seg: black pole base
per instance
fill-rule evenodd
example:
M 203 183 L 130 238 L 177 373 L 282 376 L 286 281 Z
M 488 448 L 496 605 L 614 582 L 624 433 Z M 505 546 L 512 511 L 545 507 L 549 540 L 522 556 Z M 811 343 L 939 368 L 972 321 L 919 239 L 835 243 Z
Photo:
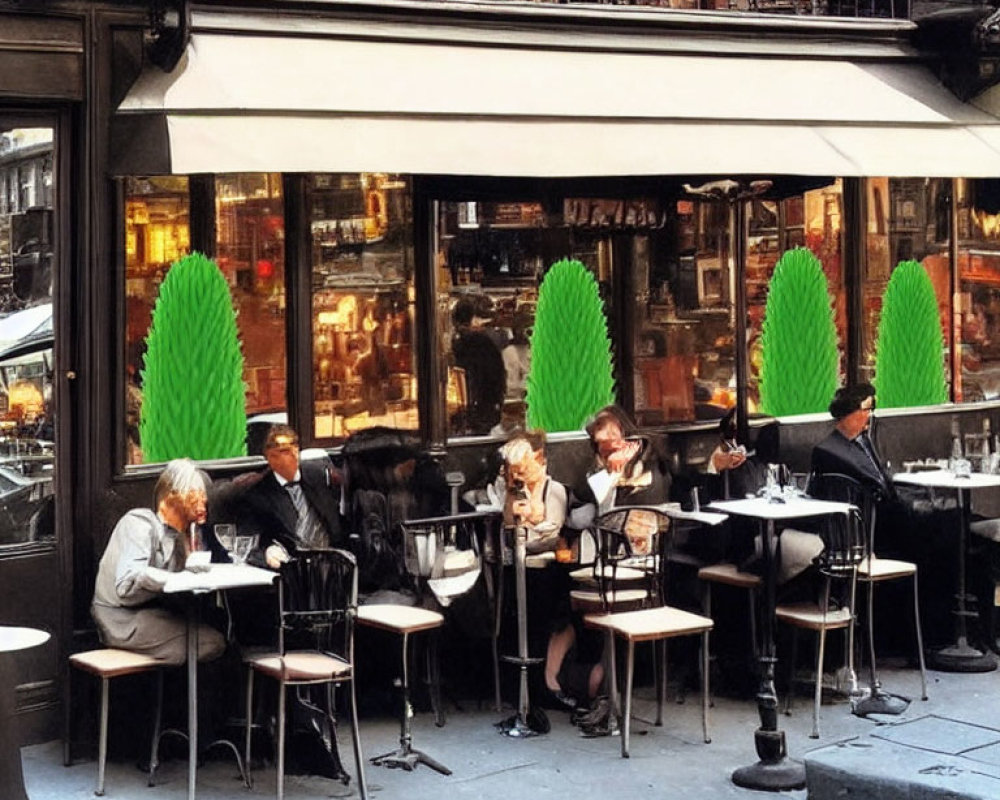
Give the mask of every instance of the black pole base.
M 516 714 L 495 724 L 494 727 L 503 735 L 513 738 L 526 738 L 535 736 L 541 733 L 535 730 L 527 724 L 520 714 Z
M 733 772 L 731 778 L 734 784 L 742 788 L 764 791 L 777 791 L 796 790 L 804 788 L 806 784 L 805 768 L 802 763 L 786 758 L 775 762 L 767 761 L 760 761 L 755 764 L 739 768 Z
M 408 746 L 403 746 L 393 752 L 371 758 L 370 762 L 376 766 L 382 766 L 392 769 L 401 769 L 412 772 L 420 763 L 444 775 L 452 775 L 451 770 L 421 751 Z
M 804 765 L 786 757 L 785 731 L 772 731 L 757 729 L 755 733 L 755 746 L 760 760 L 755 764 L 739 768 L 733 772 L 731 778 L 734 784 L 743 788 L 767 791 L 781 791 L 805 788 L 806 782 Z
M 861 698 L 852 704 L 852 714 L 861 717 L 865 717 L 871 714 L 898 715 L 906 711 L 911 701 L 907 698 L 881 691 L 877 691 L 866 697 Z
M 941 650 L 928 653 L 927 658 L 927 666 L 934 670 L 950 672 L 988 672 L 997 669 L 997 659 L 991 652 L 983 652 L 966 644 L 962 643 L 949 646 Z

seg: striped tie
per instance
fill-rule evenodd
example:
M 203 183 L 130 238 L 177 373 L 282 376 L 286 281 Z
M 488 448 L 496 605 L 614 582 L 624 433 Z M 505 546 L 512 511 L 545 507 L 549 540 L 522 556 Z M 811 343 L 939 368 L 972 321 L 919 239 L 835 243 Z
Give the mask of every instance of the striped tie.
M 290 482 L 285 484 L 297 513 L 296 537 L 305 547 L 326 546 L 325 538 L 322 524 L 315 511 L 305 497 L 299 482 Z

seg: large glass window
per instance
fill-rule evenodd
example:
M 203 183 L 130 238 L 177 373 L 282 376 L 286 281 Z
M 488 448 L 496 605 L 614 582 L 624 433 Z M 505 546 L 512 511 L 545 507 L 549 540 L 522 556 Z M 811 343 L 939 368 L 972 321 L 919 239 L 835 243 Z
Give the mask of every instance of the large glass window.
M 959 257 L 958 262 L 958 292 L 955 311 L 958 316 L 955 330 L 960 350 L 960 372 L 954 378 L 954 392 L 957 403 L 1000 399 L 1000 180 L 958 180 L 957 184 Z
M 357 430 L 378 425 L 407 429 L 418 428 L 417 397 L 413 327 L 414 279 L 412 243 L 412 200 L 408 180 L 400 176 L 377 173 L 323 174 L 308 178 L 308 206 L 312 247 L 312 343 L 314 434 L 318 440 L 342 438 Z
M 840 357 L 840 377 L 842 382 L 845 371 L 844 355 L 847 338 L 847 296 L 843 270 L 842 223 L 843 213 L 841 180 L 830 185 L 779 200 L 754 200 L 749 203 L 746 284 L 747 297 L 748 389 L 749 411 L 755 411 L 759 402 L 759 377 L 763 354 L 761 339 L 769 284 L 777 263 L 785 252 L 797 247 L 807 247 L 819 260 L 826 278 L 834 314 Z
M 252 427 L 256 416 L 287 413 L 286 386 L 285 257 L 285 225 L 281 175 L 275 173 L 218 175 L 215 181 L 217 264 L 229 283 L 243 349 L 248 425 Z
M 52 541 L 55 536 L 55 446 L 53 290 L 56 240 L 53 200 L 55 137 L 52 127 L 13 127 L 0 124 L 0 554 L 10 545 Z
M 879 321 L 886 287 L 894 269 L 902 261 L 915 260 L 922 264 L 931 280 L 936 295 L 942 334 L 945 344 L 945 379 L 952 380 L 948 359 L 949 332 L 951 325 L 951 271 L 949 251 L 949 231 L 951 179 L 893 178 L 867 178 L 866 186 L 867 224 L 865 265 L 861 283 L 862 301 L 862 361 L 860 368 L 862 380 L 875 380 L 875 356 Z M 966 213 L 965 222 L 968 227 L 969 217 Z
M 127 179 L 125 189 L 125 331 L 126 335 L 125 380 L 126 464 L 137 464 L 143 461 L 139 430 L 142 393 L 142 375 L 147 334 L 150 326 L 153 307 L 161 284 L 171 264 L 190 250 L 189 203 L 188 178 L 179 176 Z
M 636 420 L 643 425 L 719 417 L 735 398 L 735 373 L 732 319 L 732 268 L 729 246 L 728 208 L 725 204 L 684 199 L 660 203 L 646 203 L 643 208 L 644 223 L 638 226 L 635 238 L 634 277 L 638 314 L 635 331 L 633 380 Z

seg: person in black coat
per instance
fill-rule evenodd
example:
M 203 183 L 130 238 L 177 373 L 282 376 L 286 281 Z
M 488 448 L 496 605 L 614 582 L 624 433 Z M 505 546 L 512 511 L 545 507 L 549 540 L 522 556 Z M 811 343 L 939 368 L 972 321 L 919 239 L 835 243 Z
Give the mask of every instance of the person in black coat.
M 837 391 L 829 407 L 830 412 L 835 421 L 835 428 L 827 437 L 814 447 L 812 454 L 812 472 L 818 474 L 840 473 L 854 478 L 883 500 L 896 500 L 896 494 L 893 484 L 874 443 L 869 436 L 870 421 L 875 404 L 875 389 L 870 383 L 860 383 L 843 387 Z
M 264 454 L 269 468 L 247 482 L 239 504 L 237 524 L 241 535 L 259 535 L 258 550 L 254 561 L 276 568 L 299 548 L 346 547 L 349 539 L 342 529 L 339 509 L 340 491 L 325 464 L 299 460 L 298 436 L 290 426 L 276 425 L 271 428 L 264 445 Z

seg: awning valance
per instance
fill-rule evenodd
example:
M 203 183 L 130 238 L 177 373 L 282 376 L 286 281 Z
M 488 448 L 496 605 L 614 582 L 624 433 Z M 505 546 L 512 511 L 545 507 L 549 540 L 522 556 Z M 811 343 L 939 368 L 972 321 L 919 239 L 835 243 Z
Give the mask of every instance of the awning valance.
M 196 32 L 178 67 L 169 75 L 152 68 L 142 74 L 118 108 L 111 158 L 116 174 L 228 172 L 378 171 L 428 174 L 560 177 L 735 173 L 809 175 L 1000 176 L 1000 120 L 955 98 L 924 66 L 901 58 L 876 62 L 831 58 L 690 55 L 676 52 L 596 52 L 581 49 L 494 47 L 458 43 Z

